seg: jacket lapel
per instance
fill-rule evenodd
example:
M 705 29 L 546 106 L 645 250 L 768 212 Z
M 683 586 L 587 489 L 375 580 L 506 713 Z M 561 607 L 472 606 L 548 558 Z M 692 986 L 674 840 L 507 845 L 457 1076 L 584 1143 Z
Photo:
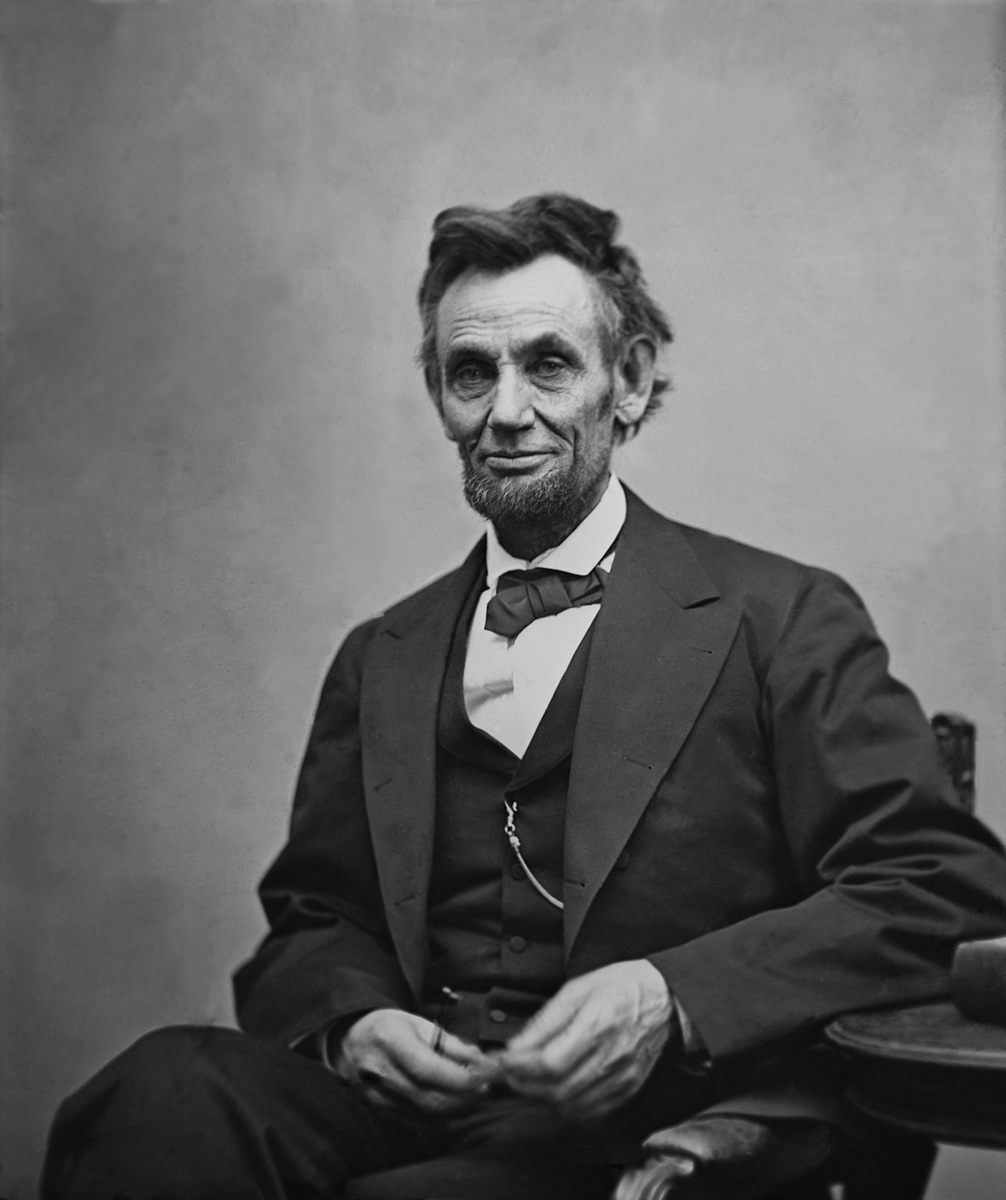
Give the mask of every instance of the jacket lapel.
M 661 780 L 679 752 L 725 660 L 739 621 L 739 612 L 721 599 L 679 528 L 649 509 L 627 489 L 628 513 L 596 624 L 573 750 L 565 835 L 564 933 L 567 957 L 588 909 Z
M 404 975 L 418 999 L 427 965 L 426 904 L 433 850 L 437 715 L 439 697 L 454 628 L 468 594 L 484 571 L 484 542 L 479 542 L 459 569 L 390 611 L 381 621 L 367 657 L 361 689 L 360 722 L 364 787 L 372 840 L 388 924 Z

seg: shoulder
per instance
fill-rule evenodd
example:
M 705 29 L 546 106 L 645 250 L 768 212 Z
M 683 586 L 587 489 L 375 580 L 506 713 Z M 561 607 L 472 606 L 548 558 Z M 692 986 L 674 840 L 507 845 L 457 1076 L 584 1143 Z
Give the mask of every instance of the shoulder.
M 715 600 L 735 610 L 759 656 L 770 657 L 794 626 L 804 628 L 811 624 L 824 631 L 826 638 L 840 626 L 867 632 L 871 626 L 860 597 L 842 578 L 828 570 L 716 533 L 665 518 L 634 497 L 630 505 L 632 538 L 637 552 L 647 557 L 650 571 L 661 577 L 664 587 L 686 607 Z
M 450 603 L 451 596 L 456 593 L 459 586 L 467 586 L 463 577 L 465 573 L 463 566 L 434 580 L 391 606 L 386 610 L 359 623 L 346 634 L 328 668 L 322 686 L 321 699 L 323 705 L 329 704 L 339 697 L 356 697 L 373 647 L 383 631 L 401 636 L 439 606 Z
M 700 529 L 679 525 L 680 530 L 724 598 L 735 602 L 741 609 L 745 622 L 778 647 L 796 630 L 815 629 L 826 644 L 837 639 L 841 630 L 855 630 L 858 634 L 873 634 L 872 623 L 861 598 L 849 583 L 833 571 Z
M 710 576 L 725 593 L 748 588 L 760 589 L 766 587 L 786 591 L 798 586 L 808 572 L 817 572 L 817 568 L 772 551 L 743 542 L 719 533 L 673 521 L 669 521 L 686 542 Z
M 847 584 L 831 571 L 718 533 L 679 522 L 657 512 L 632 494 L 629 507 L 631 528 L 648 552 L 674 562 L 675 569 L 681 570 L 688 559 L 698 566 L 721 597 L 741 601 L 758 599 L 788 606 L 805 588 L 817 586 L 848 588 Z
M 377 619 L 380 627 L 406 628 L 441 605 L 467 593 L 480 575 L 484 575 L 484 542 L 480 541 L 460 566 L 435 578 L 425 585 L 389 606 Z
M 400 634 L 406 632 L 413 626 L 444 605 L 457 605 L 484 574 L 484 538 L 472 548 L 466 558 L 458 567 L 435 578 L 415 591 L 392 604 L 388 608 L 354 627 L 345 638 L 336 659 L 345 658 L 350 661 L 361 662 L 375 637 L 385 630 Z
M 722 594 L 739 598 L 772 603 L 789 609 L 806 596 L 834 592 L 859 603 L 858 597 L 852 588 L 841 576 L 826 568 L 801 561 L 709 531 L 677 523 L 677 528 Z

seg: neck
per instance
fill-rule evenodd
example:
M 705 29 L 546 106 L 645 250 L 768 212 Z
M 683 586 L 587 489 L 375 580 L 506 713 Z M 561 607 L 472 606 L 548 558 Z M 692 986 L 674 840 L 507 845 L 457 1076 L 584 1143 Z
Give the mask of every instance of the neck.
M 575 512 L 565 512 L 555 518 L 520 522 L 494 521 L 494 528 L 501 546 L 511 555 L 525 561 L 530 561 L 549 550 L 561 544 L 582 522 L 597 505 L 607 489 L 609 476 L 605 475 L 594 490 L 583 498 L 583 505 Z

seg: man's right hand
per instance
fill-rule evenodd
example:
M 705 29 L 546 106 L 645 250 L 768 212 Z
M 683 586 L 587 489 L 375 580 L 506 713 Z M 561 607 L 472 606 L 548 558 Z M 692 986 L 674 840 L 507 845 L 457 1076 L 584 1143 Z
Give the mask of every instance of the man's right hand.
M 485 1095 L 498 1072 L 496 1064 L 476 1047 L 444 1031 L 436 1051 L 437 1028 L 432 1022 L 415 1014 L 396 1009 L 378 1009 L 363 1016 L 352 1025 L 343 1037 L 335 1069 L 340 1076 L 361 1086 L 370 1102 L 387 1107 L 407 1106 L 430 1114 L 451 1114 L 469 1109 Z

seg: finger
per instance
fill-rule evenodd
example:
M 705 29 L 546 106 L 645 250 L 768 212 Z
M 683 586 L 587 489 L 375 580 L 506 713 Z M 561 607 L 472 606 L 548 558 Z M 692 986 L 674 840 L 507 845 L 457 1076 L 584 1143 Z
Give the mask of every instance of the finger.
M 374 1074 L 363 1072 L 357 1072 L 357 1080 L 368 1102 L 387 1109 L 401 1109 L 403 1105 L 402 1098 L 389 1088 L 385 1087 L 380 1077 Z
M 486 1067 L 489 1061 L 486 1055 L 475 1045 L 447 1032 L 443 1028 L 424 1018 L 411 1017 L 408 1040 L 413 1039 L 427 1044 L 434 1053 L 460 1065 Z
M 555 1087 L 553 1103 L 565 1114 L 581 1119 L 592 1119 L 605 1114 L 624 1103 L 639 1091 L 650 1075 L 655 1058 L 654 1054 L 645 1052 L 645 1046 L 627 1054 L 622 1046 L 617 1056 L 606 1061 L 589 1059 Z
M 404 1056 L 395 1064 L 403 1075 L 416 1087 L 427 1090 L 435 1090 L 462 1096 L 475 1096 L 488 1090 L 488 1082 L 471 1067 L 460 1066 L 424 1047 Z
M 643 1087 L 650 1073 L 642 1061 L 632 1060 L 617 1065 L 592 1081 L 574 1080 L 567 1089 L 560 1090 L 559 1105 L 564 1113 L 567 1109 L 581 1120 L 608 1114 L 628 1101 Z
M 579 1060 L 571 1057 L 558 1058 L 547 1049 L 543 1052 L 501 1061 L 500 1076 L 503 1081 L 520 1090 L 543 1088 L 549 1092 L 587 1064 L 590 1060 L 590 1052 L 588 1048 Z
M 480 1051 L 455 1038 L 442 1038 L 452 1057 L 437 1054 L 429 1043 L 435 1035 L 435 1025 L 421 1017 L 398 1010 L 384 1010 L 370 1014 L 355 1025 L 341 1047 L 339 1069 L 345 1077 L 359 1081 L 374 1102 L 385 1105 L 400 1103 L 436 1111 L 472 1105 L 489 1087 L 473 1066 L 458 1064 L 456 1057 L 477 1064 L 483 1056 Z
M 663 1029 L 649 1032 L 626 1025 L 614 1010 L 600 999 L 592 998 L 580 1011 L 574 1020 L 544 1047 L 540 1054 L 544 1064 L 529 1061 L 530 1056 L 513 1053 L 505 1062 L 516 1073 L 538 1073 L 551 1069 L 556 1076 L 567 1077 L 584 1068 L 605 1073 L 623 1064 L 648 1075 L 666 1043 L 667 1036 Z
M 388 1060 L 398 1073 L 406 1078 L 417 1088 L 472 1098 L 487 1091 L 489 1064 L 485 1063 L 484 1073 L 478 1070 L 485 1056 L 474 1046 L 467 1050 L 462 1040 L 445 1035 L 438 1053 L 426 1039 L 425 1031 L 420 1028 L 413 1028 L 413 1036 L 397 1041 L 393 1047 L 388 1047 Z M 444 1050 L 450 1050 L 451 1058 L 444 1054 Z
M 580 1009 L 580 1002 L 571 985 L 567 984 L 535 1014 L 523 1029 L 508 1042 L 507 1051 L 513 1050 L 519 1053 L 540 1049 L 550 1041 L 573 1021 Z
M 563 1113 L 581 1119 L 592 1118 L 611 1111 L 626 1101 L 640 1089 L 648 1074 L 643 1064 L 633 1057 L 610 1062 L 590 1060 L 554 1086 L 551 1102 Z
M 635 1082 L 629 1078 L 617 1077 L 594 1082 L 587 1085 L 579 1084 L 574 1088 L 553 1082 L 537 1081 L 520 1081 L 511 1085 L 514 1093 L 549 1104 L 566 1117 L 580 1121 L 590 1121 L 610 1113 L 629 1100 L 638 1088 Z
M 356 1073 L 356 1079 L 371 1102 L 392 1108 L 408 1107 L 408 1095 L 412 1086 L 389 1063 L 383 1062 L 378 1065 L 360 1067 Z
M 626 1067 L 618 1064 L 611 1064 L 592 1057 L 558 1081 L 554 1089 L 554 1100 L 561 1105 L 575 1104 L 583 1097 L 593 1094 L 600 1089 L 613 1089 L 618 1087 L 624 1075 L 628 1073 Z
M 554 1070 L 545 1052 L 538 1063 L 518 1064 L 513 1070 L 504 1070 L 503 1079 L 518 1094 L 547 1101 L 557 1106 L 572 1099 L 597 1082 L 600 1077 L 610 1074 L 610 1070 L 603 1061 L 590 1056 L 573 1069 L 565 1073 Z
M 438 1053 L 447 1060 L 467 1068 L 477 1074 L 488 1077 L 498 1074 L 496 1062 L 476 1046 L 444 1031 L 440 1040 Z
M 500 1062 L 505 1078 L 542 1079 L 562 1079 L 591 1059 L 604 1060 L 611 1057 L 608 1045 L 611 1039 L 611 1031 L 599 1030 L 597 1021 L 585 1010 L 581 1010 L 572 1021 L 541 1047 L 525 1048 L 511 1044 L 501 1053 Z

